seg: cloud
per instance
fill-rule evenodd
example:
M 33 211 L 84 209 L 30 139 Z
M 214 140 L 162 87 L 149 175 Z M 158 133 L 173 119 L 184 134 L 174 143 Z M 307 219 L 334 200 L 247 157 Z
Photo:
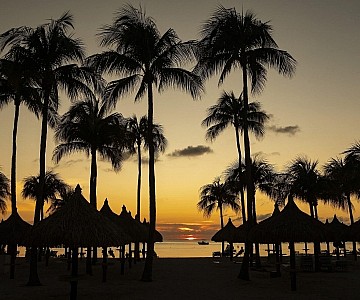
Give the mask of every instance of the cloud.
M 210 147 L 202 145 L 197 145 L 199 146 L 189 146 L 183 149 L 178 149 L 168 155 L 168 156 L 173 157 L 191 157 L 200 156 L 204 154 L 210 153 L 214 152 L 213 151 Z
M 267 129 L 276 133 L 283 134 L 287 134 L 291 136 L 295 135 L 296 133 L 300 132 L 300 127 L 297 125 L 288 126 L 280 127 L 282 126 L 271 125 L 273 126 L 268 126 Z
M 59 169 L 70 167 L 75 164 L 80 163 L 81 163 L 85 160 L 83 159 L 70 159 L 72 160 L 62 161 L 60 163 L 53 166 L 53 169 L 56 169 L 61 168 Z
M 259 155 L 260 157 L 265 156 L 263 157 L 274 156 L 279 156 L 280 154 L 280 152 L 276 152 L 266 153 L 262 151 L 260 151 L 253 153 L 254 156 Z

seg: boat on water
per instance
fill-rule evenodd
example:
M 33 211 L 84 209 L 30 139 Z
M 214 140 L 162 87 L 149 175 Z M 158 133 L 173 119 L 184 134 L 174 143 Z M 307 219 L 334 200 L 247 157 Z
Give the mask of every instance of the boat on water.
M 199 241 L 198 244 L 201 245 L 209 245 L 209 242 L 203 241 Z

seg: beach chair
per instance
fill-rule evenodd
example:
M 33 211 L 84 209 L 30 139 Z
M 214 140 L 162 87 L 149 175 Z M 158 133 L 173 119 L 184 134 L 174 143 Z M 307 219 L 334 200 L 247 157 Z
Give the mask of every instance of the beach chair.
M 335 266 L 336 271 L 347 271 L 348 266 L 348 262 L 345 260 L 337 260 Z

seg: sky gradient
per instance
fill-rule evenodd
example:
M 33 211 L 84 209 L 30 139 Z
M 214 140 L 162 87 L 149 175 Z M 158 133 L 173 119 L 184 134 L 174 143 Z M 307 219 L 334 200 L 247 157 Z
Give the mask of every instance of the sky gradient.
M 74 36 L 82 39 L 89 55 L 105 50 L 99 47 L 99 41 L 96 35 L 102 25 L 111 23 L 114 14 L 124 3 L 141 4 L 148 15 L 154 18 L 161 33 L 172 27 L 183 40 L 197 39 L 200 26 L 211 14 L 219 3 L 226 7 L 234 7 L 238 10 L 252 10 L 261 21 L 269 21 L 274 30 L 273 36 L 280 48 L 289 52 L 298 62 L 295 76 L 290 79 L 279 76 L 275 71 L 269 71 L 266 87 L 260 95 L 252 96 L 250 101 L 259 101 L 266 112 L 271 116 L 264 138 L 259 141 L 251 137 L 252 153 L 260 153 L 280 171 L 296 156 L 303 155 L 319 162 L 320 169 L 331 157 L 335 157 L 359 139 L 360 86 L 360 36 L 358 32 L 360 25 L 360 5 L 358 1 L 334 1 L 328 0 L 306 1 L 211 1 L 166 0 L 146 1 L 53 1 L 37 0 L 27 1 L 13 0 L 3 4 L 0 13 L 0 32 L 23 25 L 35 27 L 50 18 L 57 18 L 67 10 L 73 14 L 75 27 Z M 202 239 L 209 239 L 211 234 L 220 226 L 217 212 L 209 219 L 204 219 L 196 207 L 200 187 L 211 182 L 225 170 L 237 157 L 234 131 L 230 127 L 212 143 L 205 141 L 206 129 L 200 126 L 206 115 L 206 109 L 215 103 L 223 90 L 240 94 L 242 88 L 240 72 L 233 72 L 219 88 L 217 75 L 206 82 L 206 91 L 199 100 L 193 101 L 190 96 L 179 91 L 169 90 L 160 95 L 155 93 L 154 113 L 156 122 L 162 124 L 169 143 L 167 150 L 156 163 L 157 215 L 158 228 L 163 230 L 167 239 L 192 236 Z M 24 177 L 38 174 L 39 168 L 40 122 L 22 106 L 19 123 L 17 175 L 18 205 L 22 218 L 33 221 L 34 201 L 21 199 L 22 181 Z M 119 213 L 123 203 L 135 214 L 136 208 L 137 165 L 135 156 L 124 163 L 120 173 L 113 172 L 109 162 L 99 162 L 97 203 L 99 209 L 107 197 L 114 212 Z M 75 154 L 64 158 L 57 166 L 50 160 L 55 146 L 52 130 L 49 130 L 47 153 L 47 168 L 56 170 L 67 183 L 73 186 L 79 183 L 83 189 L 84 196 L 88 198 L 90 160 L 82 154 Z M 10 179 L 11 141 L 14 107 L 12 103 L 0 111 L 0 167 Z M 145 115 L 147 106 L 146 99 L 134 104 L 134 94 L 119 100 L 116 109 L 126 117 Z M 260 218 L 272 212 L 273 202 L 261 195 L 257 195 L 257 210 Z M 148 218 L 147 165 L 143 165 L 142 216 Z M 348 214 L 326 206 L 319 206 L 320 219 L 331 218 L 335 213 L 348 224 Z M 71 103 L 64 95 L 61 99 L 60 113 L 64 113 Z M 226 217 L 238 218 L 232 212 L 226 211 Z M 357 208 L 354 213 L 356 221 L 360 216 L 360 212 Z M 308 213 L 307 206 L 300 204 L 301 208 Z

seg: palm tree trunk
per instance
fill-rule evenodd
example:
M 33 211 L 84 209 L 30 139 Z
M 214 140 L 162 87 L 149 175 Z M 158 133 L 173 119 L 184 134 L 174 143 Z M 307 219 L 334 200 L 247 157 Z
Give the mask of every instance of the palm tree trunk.
M 244 107 L 245 116 L 244 119 L 244 145 L 245 159 L 246 173 L 247 195 L 247 219 L 249 223 L 249 228 L 250 230 L 253 221 L 252 214 L 252 209 L 254 194 L 254 188 L 252 179 L 251 168 L 251 162 L 250 143 L 249 139 L 247 119 L 246 115 L 248 110 L 248 95 L 247 74 L 246 63 L 242 63 L 243 79 L 243 85 Z M 251 249 L 251 245 L 250 241 L 245 241 L 245 249 L 244 256 L 239 275 L 238 278 L 245 280 L 249 280 L 249 258 Z
M 141 218 L 140 213 L 141 215 L 141 181 L 142 171 L 141 166 L 142 162 L 141 157 L 141 143 L 137 142 L 138 164 L 138 173 L 137 192 L 137 211 L 136 218 L 140 223 Z M 135 242 L 134 253 L 134 260 L 135 262 L 140 259 L 140 244 L 139 242 Z
M 241 161 L 242 159 L 241 154 L 241 150 L 239 132 L 237 124 L 235 127 L 236 141 L 237 149 L 238 153 L 239 165 L 239 171 L 238 169 L 239 175 L 239 187 L 240 195 L 241 207 L 243 222 L 244 224 L 246 221 L 246 214 L 244 196 L 244 192 L 242 186 L 243 186 L 240 180 L 241 170 Z
M 350 220 L 351 226 L 354 222 L 354 218 L 353 215 L 351 199 L 350 194 L 347 193 L 346 196 L 348 204 Z M 356 243 L 355 241 L 352 242 L 353 246 L 353 252 L 355 262 L 357 260 L 357 256 Z
M 16 196 L 16 167 L 17 145 L 17 136 L 18 124 L 20 108 L 20 102 L 16 96 L 15 103 L 14 121 L 13 125 L 12 144 L 12 151 L 11 172 L 11 203 L 12 213 L 14 213 L 17 211 Z
M 51 87 L 46 87 L 44 93 L 44 101 L 42 111 L 42 124 L 41 131 L 40 150 L 39 165 L 40 163 L 39 178 L 39 188 L 36 201 L 35 207 L 34 220 L 33 225 L 37 224 L 40 220 L 41 209 L 44 204 L 44 188 L 46 168 L 46 156 L 47 134 L 47 127 L 48 111 L 49 105 L 50 91 Z M 30 271 L 29 280 L 27 285 L 31 286 L 36 285 L 40 285 L 40 281 L 38 276 L 37 267 L 37 248 L 32 246 L 31 250 L 30 265 Z
M 154 236 L 156 225 L 156 202 L 155 179 L 155 157 L 153 139 L 153 129 L 152 131 L 153 123 L 153 98 L 152 83 L 148 83 L 148 130 L 149 152 L 149 212 L 150 216 L 149 225 L 149 238 L 147 250 L 147 254 L 144 268 L 141 281 L 152 281 L 152 272 L 154 252 Z
M 218 208 L 219 206 L 220 218 L 220 224 L 222 230 L 224 228 L 223 213 L 223 209 L 221 201 L 219 201 Z M 225 253 L 224 241 L 222 241 L 222 245 L 221 246 L 222 248 L 221 251 L 223 257 Z
M 91 152 L 91 164 L 90 185 L 90 204 L 94 206 L 95 209 L 97 209 L 97 198 L 96 200 L 97 194 L 96 196 L 97 190 L 96 192 L 97 184 L 97 167 L 96 152 L 96 148 L 92 147 Z M 93 246 L 92 264 L 95 264 L 97 261 L 97 248 Z M 91 251 L 88 251 L 87 255 L 91 255 Z

